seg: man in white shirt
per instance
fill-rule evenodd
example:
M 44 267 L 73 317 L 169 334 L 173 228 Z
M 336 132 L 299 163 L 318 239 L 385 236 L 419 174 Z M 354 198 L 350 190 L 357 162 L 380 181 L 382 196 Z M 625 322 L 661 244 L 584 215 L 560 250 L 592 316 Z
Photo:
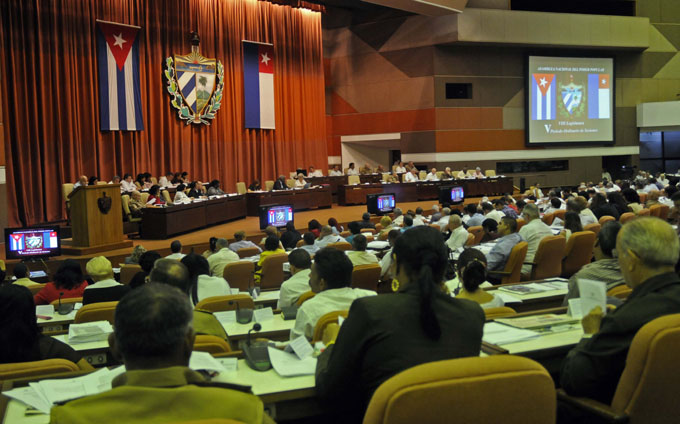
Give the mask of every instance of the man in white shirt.
M 210 267 L 210 274 L 213 276 L 222 277 L 225 266 L 230 263 L 235 262 L 240 260 L 239 256 L 229 248 L 229 244 L 227 240 L 223 238 L 221 238 L 216 241 L 216 252 L 209 256 L 208 260 Z
M 311 255 L 314 255 L 319 249 L 319 247 L 315 245 L 315 241 L 316 239 L 314 234 L 310 232 L 304 234 L 302 239 L 303 239 L 304 244 L 299 248 L 305 250 Z
M 401 160 L 394 170 L 397 173 L 403 173 L 407 172 L 406 167 L 405 169 L 404 164 Z
M 366 252 L 367 244 L 367 238 L 362 234 L 358 234 L 353 237 L 352 242 L 353 248 L 354 250 L 345 252 L 352 263 L 354 267 L 361 265 L 374 264 L 378 264 L 379 260 L 372 252 Z
M 309 339 L 313 337 L 314 329 L 319 319 L 327 313 L 335 311 L 348 310 L 355 299 L 368 296 L 375 296 L 376 292 L 360 289 L 354 289 L 350 287 L 353 267 L 351 261 L 342 251 L 332 248 L 325 248 L 318 251 L 311 267 L 309 282 L 311 289 L 317 295 L 302 304 L 298 311 L 294 328 L 291 330 L 290 339 L 293 340 L 303 335 Z
M 179 240 L 175 240 L 170 244 L 171 254 L 165 257 L 168 259 L 180 260 L 185 256 L 187 256 L 185 254 L 181 253 L 182 248 L 182 244 Z
M 418 172 L 416 168 L 414 168 L 409 172 L 405 174 L 404 175 L 404 182 L 408 183 L 411 182 L 415 182 L 419 181 L 417 173 Z
M 192 276 L 196 276 L 196 287 L 193 286 L 188 294 L 194 305 L 203 300 L 210 297 L 231 295 L 229 283 L 221 276 L 210 276 L 210 266 L 208 260 L 201 255 L 192 252 L 184 257 L 181 261 L 187 268 Z
M 394 214 L 393 225 L 396 226 L 400 226 L 403 222 L 403 211 L 398 207 L 396 207 L 393 212 Z
M 462 167 L 464 168 L 460 171 L 458 173 L 456 176 L 457 179 L 463 179 L 468 177 L 467 173 L 468 173 L 467 167 Z
M 495 210 L 492 204 L 488 202 L 486 202 L 482 204 L 482 210 L 486 219 L 487 218 L 493 219 L 498 223 L 500 223 L 501 219 L 506 215 L 501 211 Z
M 432 167 L 430 172 L 426 175 L 425 181 L 438 181 L 439 179 L 437 175 L 437 171 L 436 168 Z
M 321 170 L 317 169 L 316 170 L 314 166 L 310 166 L 309 169 L 308 173 L 308 177 L 323 177 L 323 174 Z
M 329 176 L 342 176 L 343 174 L 338 165 L 334 165 L 333 169 L 330 171 Z
M 128 194 L 136 190 L 137 190 L 136 185 L 134 184 L 132 175 L 125 173 L 127 174 L 124 174 L 123 178 L 120 183 L 121 185 L 120 190 L 122 195 L 123 194 L 128 193 Z
M 451 215 L 449 220 L 448 227 L 451 231 L 451 235 L 446 242 L 447 246 L 452 250 L 455 250 L 465 245 L 467 241 L 469 232 L 464 228 L 461 218 L 457 215 Z
M 540 241 L 545 237 L 553 235 L 552 231 L 540 218 L 538 207 L 534 204 L 529 203 L 524 207 L 522 215 L 527 222 L 519 231 L 519 235 L 528 243 L 528 248 L 525 263 L 533 262 Z M 522 276 L 527 277 L 531 274 L 532 267 L 529 263 L 522 266 Z
M 294 249 L 288 256 L 288 260 L 290 267 L 291 278 L 282 283 L 280 290 L 280 295 L 277 305 L 277 309 L 294 305 L 302 294 L 311 290 L 309 283 L 309 277 L 311 270 L 311 256 L 305 249 Z
M 425 220 L 426 222 L 426 218 L 422 215 L 423 211 L 423 207 L 417 207 L 415 211 L 415 214 L 413 218 L 413 226 L 419 226 L 426 225 Z
M 328 225 L 324 225 L 321 230 L 319 239 L 315 241 L 315 245 L 320 249 L 324 248 L 330 243 L 334 243 L 339 242 L 345 240 L 340 236 L 332 233 L 332 228 Z
M 232 251 L 236 252 L 242 248 L 257 248 L 261 253 L 262 249 L 259 246 L 252 242 L 253 241 L 246 240 L 246 235 L 245 231 L 238 231 L 233 235 L 236 241 L 230 244 L 229 247 Z
M 84 187 L 88 185 L 88 177 L 84 175 L 81 175 L 76 183 L 75 182 L 73 186 L 73 190 L 74 190 L 80 187 Z
M 359 175 L 359 170 L 355 168 L 355 164 L 353 162 L 351 163 L 350 163 L 348 168 L 347 171 L 347 175 Z

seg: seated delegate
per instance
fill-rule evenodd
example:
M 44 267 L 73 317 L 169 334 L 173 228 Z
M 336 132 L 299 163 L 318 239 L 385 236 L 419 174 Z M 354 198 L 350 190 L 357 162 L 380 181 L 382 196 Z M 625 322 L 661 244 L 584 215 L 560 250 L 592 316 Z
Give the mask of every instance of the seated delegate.
M 85 289 L 89 285 L 84 280 L 81 268 L 78 262 L 72 259 L 66 259 L 59 267 L 54 276 L 54 281 L 46 284 L 34 297 L 34 301 L 36 305 L 42 305 L 49 304 L 54 301 L 60 299 L 75 298 L 82 297 Z

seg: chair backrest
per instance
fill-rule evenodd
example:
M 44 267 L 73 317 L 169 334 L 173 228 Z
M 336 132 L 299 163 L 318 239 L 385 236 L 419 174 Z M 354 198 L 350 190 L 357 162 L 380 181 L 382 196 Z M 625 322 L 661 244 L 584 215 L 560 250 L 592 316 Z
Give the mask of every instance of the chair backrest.
M 284 279 L 283 264 L 288 261 L 288 255 L 284 253 L 279 254 L 274 254 L 265 258 L 262 264 L 262 268 L 260 286 L 263 289 L 279 289 Z
M 551 225 L 554 220 L 555 216 L 554 212 L 546 214 L 544 214 L 542 218 L 541 218 L 544 223 L 549 226 Z
M 624 284 L 617 286 L 607 291 L 607 296 L 610 297 L 615 297 L 622 300 L 626 300 L 628 297 L 632 292 L 632 288 L 629 287 Z
M 245 194 L 247 191 L 245 182 L 237 182 L 236 185 L 236 190 L 238 194 Z
M 341 242 L 330 243 L 326 246 L 328 247 L 332 247 L 342 251 L 345 251 L 352 250 L 352 246 L 349 242 L 343 241 L 339 241 Z
M 142 192 L 140 193 L 141 199 L 141 201 L 145 204 L 146 204 L 150 195 L 148 192 Z
M 585 265 L 591 262 L 593 254 L 593 250 L 596 239 L 595 233 L 589 231 L 575 232 L 571 235 L 566 243 L 564 254 L 564 258 L 562 262 L 562 277 L 568 278 L 577 272 Z
M 298 248 L 303 246 L 304 245 L 304 241 L 305 240 L 301 239 L 296 243 L 296 247 Z
M 238 254 L 239 258 L 245 258 L 254 256 L 259 254 L 260 250 L 256 247 L 247 247 L 245 248 L 241 248 L 236 251 L 237 255 Z
M 372 228 L 364 228 L 360 230 L 360 233 L 366 233 L 375 234 L 376 232 L 376 230 Z
M 123 211 L 125 215 L 128 219 L 131 215 L 131 211 L 129 207 L 130 197 L 130 196 L 126 194 L 121 196 L 121 202 Z
M 631 423 L 658 424 L 676 420 L 669 417 L 680 417 L 680 404 L 677 400 L 677 394 L 668 388 L 680 386 L 680 369 L 677 365 L 677 353 L 680 349 L 680 314 L 673 314 L 657 318 L 646 324 L 637 332 L 631 344 L 626 361 L 626 365 L 619 381 L 612 403 L 612 408 L 616 411 L 624 412 L 629 415 Z
M 231 347 L 227 341 L 219 337 L 212 335 L 204 335 L 196 335 L 193 348 L 194 351 L 198 351 L 210 353 L 211 355 L 227 353 L 232 351 Z
M 486 319 L 490 319 L 507 317 L 512 316 L 518 313 L 512 308 L 505 306 L 500 307 L 496 307 L 492 308 L 484 309 Z
M 227 264 L 223 271 L 223 278 L 227 281 L 231 288 L 237 288 L 242 291 L 247 291 L 249 287 L 253 286 L 255 264 L 251 261 L 235 261 Z
M 100 302 L 88 304 L 81 307 L 76 313 L 74 320 L 75 324 L 81 323 L 99 321 L 108 321 L 112 326 L 114 323 L 115 311 L 118 301 L 112 301 L 108 302 Z
M 650 210 L 646 208 L 644 208 L 640 210 L 637 215 L 640 216 L 649 216 L 650 214 Z
M 484 233 L 483 228 L 482 226 L 473 226 L 468 228 L 468 233 L 473 234 L 475 238 L 474 237 L 473 245 L 478 245 L 481 241 L 483 237 Z
M 485 170 L 485 175 L 488 177 L 492 177 L 496 176 L 496 171 L 494 170 Z
M 0 364 L 0 381 L 23 378 L 44 376 L 54 374 L 79 371 L 78 365 L 65 359 L 49 359 L 37 361 L 14 363 Z
M 466 247 L 469 247 L 474 245 L 475 238 L 476 238 L 474 234 L 473 233 L 469 233 L 465 244 Z
M 34 297 L 38 292 L 44 288 L 46 284 L 32 284 L 30 285 L 26 286 Z
M 612 216 L 608 215 L 604 215 L 599 219 L 599 223 L 601 226 L 605 224 L 606 222 L 615 221 L 617 220 Z
M 425 179 L 427 176 L 427 172 L 423 170 L 421 170 L 420 172 L 419 170 L 419 175 L 418 175 L 420 180 L 425 180 Z
M 286 186 L 289 188 L 294 188 L 295 186 L 295 180 L 288 178 L 290 179 L 286 179 Z
M 444 171 L 437 171 L 436 174 L 435 173 L 437 179 L 441 180 L 444 173 Z
M 162 189 L 161 194 L 164 199 L 166 203 L 172 203 L 172 200 L 170 194 L 168 190 L 163 190 Z
M 524 241 L 518 243 L 512 248 L 504 269 L 504 272 L 511 274 L 502 277 L 501 284 L 504 284 L 520 282 L 521 276 L 521 269 L 528 251 L 528 243 Z
M 316 295 L 317 294 L 312 291 L 307 291 L 309 292 L 306 292 L 301 295 L 300 296 L 296 302 L 296 304 L 298 307 L 302 305 L 306 300 L 310 299 Z
M 664 204 L 660 204 L 660 210 L 659 215 L 658 217 L 664 221 L 668 219 L 668 216 L 670 212 L 670 208 L 669 206 Z
M 601 229 L 602 226 L 598 223 L 592 223 L 583 227 L 583 230 L 586 231 L 590 231 L 597 235 Z
M 62 184 L 62 194 L 63 198 L 68 205 L 70 201 L 68 197 L 68 195 L 73 191 L 74 183 L 65 183 L 67 184 Z
M 659 217 L 660 217 L 661 208 L 662 204 L 655 204 L 649 207 L 650 216 Z
M 120 283 L 125 285 L 129 284 L 132 279 L 137 273 L 142 271 L 141 265 L 135 264 L 123 264 L 120 269 Z
M 560 209 L 553 212 L 555 218 L 560 218 L 563 222 L 565 219 L 566 210 L 562 209 Z
M 274 181 L 272 180 L 266 180 L 265 183 L 265 190 L 268 191 L 272 191 L 274 185 Z
M 624 224 L 634 218 L 635 218 L 635 214 L 631 212 L 626 212 L 620 215 L 619 222 L 622 224 Z
M 335 311 L 329 312 L 321 316 L 318 320 L 315 326 L 312 339 L 312 343 L 322 340 L 323 332 L 328 325 L 334 323 L 338 323 L 338 317 L 341 316 L 346 319 L 348 315 L 348 310 L 341 310 L 339 311 Z
M 389 231 L 384 231 L 380 233 L 377 238 L 378 241 L 386 241 L 388 237 Z
M 647 200 L 647 193 L 639 193 L 640 203 L 641 204 L 645 204 Z
M 348 178 L 348 185 L 355 185 L 360 183 L 360 177 L 357 175 L 349 175 Z
M 363 265 L 358 265 L 353 268 L 352 275 L 352 287 L 355 288 L 377 291 L 377 286 L 380 278 L 381 270 L 381 266 L 377 264 L 367 264 Z
M 426 423 L 431 424 L 466 423 L 542 424 L 555 422 L 556 398 L 553 380 L 543 367 L 531 359 L 510 355 L 493 355 L 486 357 L 472 357 L 425 363 L 406 370 L 385 381 L 374 393 L 364 417 L 363 424 L 387 424 Z M 452 399 L 464 407 L 451 408 Z M 509 413 L 509 411 L 523 411 L 520 413 Z M 488 403 L 493 398 L 493 407 Z
M 255 305 L 253 299 L 249 295 L 243 294 L 239 294 L 235 295 L 230 295 L 209 297 L 202 300 L 196 304 L 195 308 L 205 310 L 211 312 L 215 312 L 235 310 L 237 309 L 236 305 L 238 304 L 239 308 L 244 309 L 254 309 Z
M 565 237 L 561 236 L 548 236 L 541 239 L 534 258 L 534 265 L 530 280 L 537 280 L 546 278 L 559 277 L 561 273 L 562 263 L 566 242 Z
M 517 221 L 517 230 L 519 233 L 519 231 L 526 223 L 525 219 L 523 218 L 517 218 L 516 223 Z
M 82 303 L 82 297 L 75 297 L 71 298 L 62 298 L 60 302 L 59 299 L 53 301 L 49 304 L 56 306 L 60 303 L 62 304 L 73 303 Z
M 343 230 L 345 231 L 340 232 L 340 236 L 344 238 L 345 238 L 351 235 L 351 232 L 348 230 Z

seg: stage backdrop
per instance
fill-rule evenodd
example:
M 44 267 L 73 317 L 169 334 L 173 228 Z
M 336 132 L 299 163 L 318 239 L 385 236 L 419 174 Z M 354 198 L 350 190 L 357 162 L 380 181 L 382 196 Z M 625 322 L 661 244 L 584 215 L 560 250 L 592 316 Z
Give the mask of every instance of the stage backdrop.
M 250 182 L 253 178 L 270 179 L 301 166 L 313 165 L 325 170 L 327 162 L 325 131 L 321 17 L 319 12 L 251 0 L 13 0 L 0 2 L 1 90 L 7 168 L 9 224 L 15 226 L 65 219 L 61 183 L 75 181 L 79 174 L 96 175 L 107 181 L 114 175 L 147 171 L 156 176 L 172 171 L 188 171 L 193 179 L 220 179 L 227 190 L 234 191 L 236 181 Z M 101 132 L 99 120 L 96 19 L 139 26 L 140 85 L 144 130 L 133 132 Z M 199 31 L 201 55 L 223 61 L 225 73 L 222 106 L 210 126 L 184 125 L 170 104 L 163 73 L 167 56 L 191 52 L 188 32 Z M 273 44 L 275 57 L 276 130 L 244 130 L 242 39 Z

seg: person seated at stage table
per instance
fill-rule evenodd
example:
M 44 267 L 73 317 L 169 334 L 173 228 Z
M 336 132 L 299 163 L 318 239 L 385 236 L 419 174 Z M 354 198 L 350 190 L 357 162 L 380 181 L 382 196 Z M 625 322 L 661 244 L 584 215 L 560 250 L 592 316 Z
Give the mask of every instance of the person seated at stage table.
M 275 181 L 273 186 L 273 190 L 288 190 L 289 188 L 287 185 L 286 181 L 286 177 L 284 175 L 280 175 Z
M 247 240 L 245 231 L 240 230 L 234 233 L 235 242 L 229 244 L 229 248 L 234 252 L 238 252 L 239 249 L 244 248 L 257 248 L 259 253 L 263 250 L 260 247 L 251 241 Z
M 171 242 L 170 246 L 171 254 L 166 256 L 167 259 L 171 259 L 180 260 L 186 255 L 182 253 L 182 245 L 180 241 L 179 240 L 175 240 Z
M 376 257 L 374 253 L 366 251 L 367 245 L 367 239 L 365 235 L 361 234 L 357 234 L 352 241 L 353 250 L 345 252 L 355 267 L 360 265 L 373 264 L 378 264 L 379 262 L 378 258 Z
M 30 291 L 24 286 L 13 284 L 0 285 L 0 307 L 3 312 L 0 317 L 0 364 L 38 361 L 50 359 L 65 359 L 77 364 L 82 371 L 94 371 L 93 367 L 77 352 L 66 344 L 52 337 L 43 335 L 37 325 L 36 308 Z
M 317 322 L 320 317 L 329 312 L 349 309 L 354 300 L 362 297 L 378 295 L 374 291 L 352 288 L 351 283 L 353 264 L 344 252 L 333 248 L 322 248 L 316 254 L 310 271 L 309 283 L 311 290 L 317 295 L 302 304 L 297 313 L 295 325 L 290 334 L 290 341 L 302 336 L 311 339 Z
M 220 195 L 224 195 L 225 193 L 220 187 L 220 181 L 216 179 L 211 181 L 209 187 L 207 191 L 207 195 L 209 196 Z
M 322 177 L 324 176 L 321 170 L 319 169 L 315 169 L 315 167 L 314 166 L 310 166 L 309 169 L 307 176 L 310 177 Z
M 322 226 L 318 220 L 314 219 L 313 219 L 308 222 L 308 231 L 314 234 L 317 239 L 320 235 L 321 230 Z
M 145 251 L 141 256 L 139 262 L 141 269 L 142 270 L 135 274 L 129 283 L 128 286 L 132 289 L 138 288 L 146 283 L 146 278 L 149 274 L 153 267 L 156 260 L 161 259 L 161 255 L 155 251 Z
M 404 165 L 403 161 L 397 161 L 396 165 L 393 169 L 394 172 L 399 173 L 404 173 L 408 171 Z
M 147 206 L 163 205 L 166 203 L 165 202 L 160 195 L 160 187 L 157 185 L 153 185 L 149 190 L 149 196 L 146 203 Z
M 85 175 L 81 175 L 78 179 L 78 180 L 73 186 L 73 190 L 77 189 L 79 187 L 83 187 L 88 186 L 88 177 Z
M 359 175 L 359 169 L 358 171 L 355 167 L 355 165 L 353 162 L 349 164 L 346 174 L 349 175 Z
M 308 232 L 304 234 L 302 239 L 303 239 L 304 244 L 299 248 L 306 250 L 310 255 L 315 255 L 315 254 L 319 249 L 319 247 L 315 245 L 316 237 L 313 233 L 309 232 Z
M 181 182 L 186 184 L 190 180 L 188 172 L 184 171 L 181 173 L 180 180 Z
M 137 190 L 137 188 L 133 181 L 132 175 L 128 173 L 125 173 L 120 183 L 121 185 L 120 190 L 122 195 L 123 194 L 128 194 L 133 192 Z
M 418 174 L 418 170 L 414 167 L 408 172 L 403 176 L 403 181 L 406 183 L 415 182 L 419 181 Z
M 34 301 L 36 305 L 46 305 L 60 298 L 63 299 L 83 297 L 83 292 L 88 285 L 84 278 L 81 268 L 78 262 L 72 259 L 65 259 L 59 267 L 53 278 L 54 282 L 48 282 L 34 297 Z
M 121 284 L 115 280 L 111 262 L 103 256 L 99 256 L 89 260 L 86 265 L 86 271 L 89 276 L 94 282 L 86 287 L 83 293 L 83 306 L 92 303 L 114 301 L 118 301 L 126 294 L 130 291 L 130 287 L 126 285 Z
M 295 182 L 295 188 L 305 188 L 306 185 L 307 187 L 307 183 L 304 178 L 304 175 L 300 173 L 301 174 L 298 174 L 296 179 Z
M 146 203 L 142 202 L 141 192 L 134 190 L 130 195 L 128 206 L 129 207 L 131 216 L 135 218 L 138 218 L 142 216 L 142 209 L 146 208 Z
M 146 250 L 142 245 L 138 245 L 133 248 L 133 250 L 130 256 L 124 258 L 124 264 L 139 264 L 139 261 L 142 255 Z
M 111 181 L 108 182 L 108 184 L 119 184 L 121 183 L 121 179 L 120 176 L 116 175 L 114 175 L 111 180 Z
M 285 250 L 291 250 L 296 248 L 297 244 L 302 238 L 302 234 L 296 230 L 293 220 L 286 223 L 286 231 L 282 232 L 280 239 L 281 244 Z
M 468 177 L 468 171 L 467 167 L 462 167 L 464 168 L 460 171 L 458 173 L 456 176 L 457 179 L 463 179 Z
M 405 167 L 406 171 L 406 172 L 410 172 L 412 169 L 416 169 L 415 165 L 413 161 L 409 161 Z
M 399 288 L 397 293 L 356 299 L 351 305 L 348 316 L 342 326 L 331 324 L 324 333 L 324 342 L 327 347 L 318 359 L 316 371 L 316 392 L 318 398 L 334 411 L 356 408 L 356 415 L 351 418 L 361 417 L 375 390 L 386 380 L 402 371 L 423 363 L 454 358 L 479 356 L 485 316 L 481 307 L 474 302 L 453 298 L 447 294 L 443 282 L 448 256 L 440 231 L 429 227 L 418 227 L 403 234 L 396 239 L 393 250 L 395 277 Z M 347 422 L 356 422 L 348 417 Z
M 186 187 L 184 183 L 180 183 L 176 188 L 176 192 L 173 199 L 173 202 L 175 205 L 180 204 L 189 203 L 191 202 L 191 198 L 185 193 Z
M 192 198 L 199 198 L 205 196 L 206 196 L 205 189 L 203 185 L 200 181 L 197 181 L 189 183 L 188 188 L 189 186 L 189 191 L 188 196 Z
M 311 256 L 307 250 L 300 248 L 291 251 L 288 256 L 291 277 L 282 283 L 280 290 L 280 294 L 276 309 L 295 305 L 299 297 L 310 290 L 309 277 L 311 270 Z
M 344 175 L 339 165 L 334 165 L 332 170 L 329 172 L 329 176 L 340 176 Z
M 384 178 L 384 182 L 389 183 L 399 183 L 400 181 L 399 175 L 398 175 L 396 171 L 395 171 L 390 174 L 385 176 Z
M 218 238 L 215 243 L 216 252 L 211 255 L 207 258 L 210 266 L 210 275 L 219 277 L 223 276 L 224 267 L 228 264 L 240 260 L 239 256 L 229 248 L 229 242 L 224 238 Z
M 337 234 L 339 235 L 343 230 L 344 232 L 344 227 L 340 225 L 339 224 L 337 220 L 333 217 L 330 217 L 327 222 L 330 227 L 331 225 L 331 228 L 333 232 L 333 234 Z
M 320 237 L 315 241 L 315 245 L 320 249 L 324 248 L 330 243 L 334 243 L 338 242 L 345 241 L 340 235 L 333 234 L 331 227 L 328 225 L 326 225 L 321 228 Z
M 604 316 L 599 307 L 586 314 L 582 320 L 584 335 L 579 344 L 570 351 L 563 362 L 560 374 L 562 388 L 570 395 L 588 397 L 610 405 L 625 365 L 629 347 L 635 335 L 642 326 L 660 316 L 680 313 L 680 279 L 675 272 L 680 247 L 676 231 L 667 223 L 655 217 L 639 217 L 623 225 L 618 234 L 616 244 L 619 265 L 626 284 L 633 290 L 624 303 Z
M 264 250 L 260 254 L 259 260 L 256 265 L 256 270 L 254 275 L 256 283 L 259 283 L 261 279 L 262 267 L 265 259 L 270 256 L 277 254 L 285 254 L 285 251 L 281 245 L 280 240 L 277 236 L 271 235 L 266 238 L 264 245 Z
M 248 190 L 248 191 L 253 192 L 262 190 L 260 182 L 258 179 L 256 179 L 249 185 Z
M 486 178 L 485 174 L 482 171 L 480 167 L 476 167 L 474 175 L 475 178 Z
M 173 177 L 173 173 L 169 171 L 166 175 L 159 177 L 158 181 L 158 185 L 163 188 L 165 188 L 171 186 L 171 181 Z
M 487 260 L 484 254 L 477 249 L 471 248 L 466 248 L 459 256 L 457 264 L 457 275 L 460 286 L 455 289 L 456 298 L 467 299 L 477 303 L 484 309 L 499 307 L 504 306 L 504 300 L 498 295 L 489 293 L 482 288 L 492 286 L 487 280 Z M 447 281 L 447 287 L 451 287 Z
M 189 290 L 189 296 L 194 306 L 199 302 L 209 297 L 231 295 L 230 287 L 227 281 L 222 276 L 210 276 L 210 270 L 208 260 L 200 255 L 194 253 L 190 253 L 181 259 L 181 263 L 185 265 L 188 269 L 191 281 L 191 287 Z
M 500 237 L 486 256 L 487 262 L 487 269 L 490 271 L 501 271 L 504 269 L 510 254 L 515 245 L 524 240 L 517 232 L 518 225 L 516 219 L 505 215 L 498 224 L 497 233 Z
M 375 173 L 372 167 L 369 163 L 364 163 L 366 164 L 362 167 L 361 167 L 359 171 L 361 175 L 366 175 Z
M 448 180 L 453 179 L 455 178 L 451 171 L 451 169 L 450 167 L 446 167 L 441 177 L 442 180 Z
M 23 263 L 17 263 L 13 269 L 13 274 L 16 279 L 12 283 L 12 284 L 24 286 L 31 286 L 39 283 L 34 282 L 29 278 L 30 274 L 27 266 Z M 3 278 L 0 278 L 0 282 L 4 281 L 4 275 Z
M 437 175 L 437 169 L 433 167 L 430 171 L 426 176 L 425 181 L 439 181 L 439 179 Z
M 446 245 L 453 251 L 464 246 L 467 241 L 469 233 L 468 232 L 463 225 L 461 217 L 457 215 L 450 215 L 448 222 L 448 228 L 451 232 L 450 236 L 446 241 Z
M 88 186 L 93 186 L 98 184 L 99 180 L 98 176 L 91 176 L 88 180 Z
M 111 390 L 74 400 L 52 408 L 50 423 L 101 423 L 114 421 L 131 424 L 159 422 L 185 422 L 191 420 L 226 419 L 250 423 L 269 423 L 273 422 L 263 411 L 262 401 L 239 386 L 208 382 L 202 375 L 192 370 L 188 367 L 196 333 L 196 323 L 192 321 L 192 311 L 185 295 L 176 288 L 161 284 L 150 284 L 122 301 L 116 307 L 114 331 L 109 338 L 112 355 L 125 365 L 126 371 L 113 379 Z
M 179 184 L 181 181 L 181 176 L 180 172 L 175 172 L 171 181 L 172 184 L 175 185 Z

